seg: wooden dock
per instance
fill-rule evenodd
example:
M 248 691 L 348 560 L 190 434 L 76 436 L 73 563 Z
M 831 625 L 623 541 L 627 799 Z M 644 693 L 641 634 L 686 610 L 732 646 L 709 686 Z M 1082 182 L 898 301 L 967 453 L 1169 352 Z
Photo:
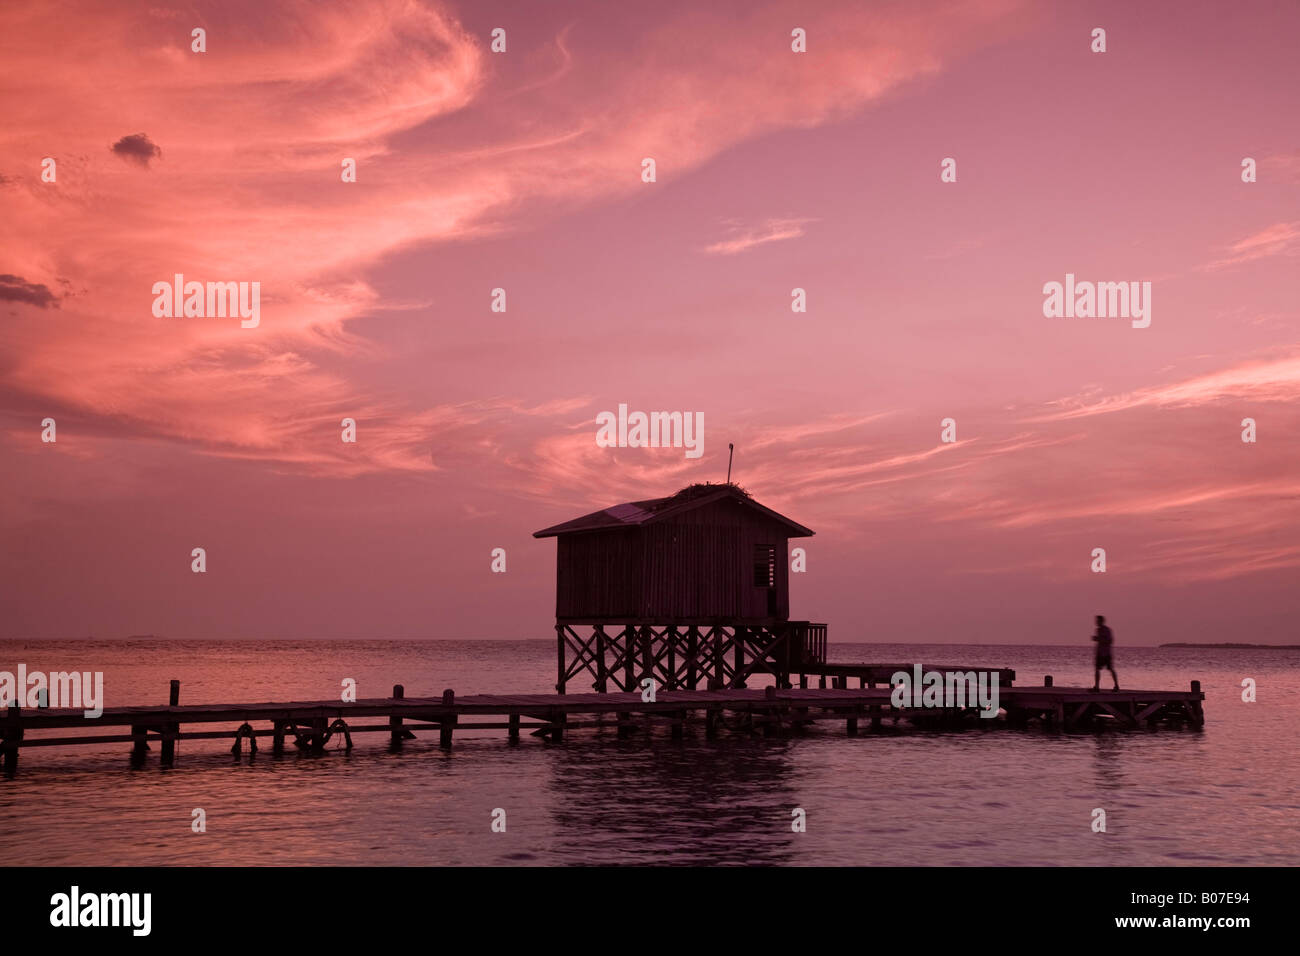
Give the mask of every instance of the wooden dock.
M 164 767 L 174 763 L 177 740 L 233 739 L 232 754 L 258 751 L 258 739 L 270 737 L 272 753 L 282 753 L 287 740 L 300 750 L 320 753 L 330 740 L 340 736 L 351 750 L 353 733 L 388 733 L 390 747 L 398 748 L 418 732 L 438 732 L 441 747 L 451 747 L 455 731 L 505 730 L 513 743 L 525 732 L 558 743 L 569 729 L 614 726 L 620 739 L 663 725 L 678 740 L 694 725 L 710 738 L 722 731 L 770 735 L 800 730 L 817 721 L 844 721 L 848 735 L 857 735 L 860 720 L 877 729 L 904 721 L 917 727 L 978 728 L 1044 726 L 1057 731 L 1080 731 L 1106 726 L 1129 729 L 1163 726 L 1203 727 L 1203 697 L 1198 680 L 1186 691 L 1106 691 L 1054 686 L 1050 675 L 1041 686 L 999 686 L 999 704 L 1005 716 L 982 719 L 974 707 L 893 707 L 890 686 L 866 687 L 877 669 L 906 670 L 909 665 L 843 665 L 872 668 L 873 674 L 857 674 L 864 687 L 847 688 L 848 674 L 831 674 L 833 687 L 658 691 L 653 702 L 636 693 L 481 695 L 458 697 L 450 689 L 438 698 L 407 698 L 398 684 L 391 697 L 358 700 L 179 705 L 180 681 L 172 681 L 168 705 L 109 708 L 99 718 L 87 719 L 81 710 L 10 707 L 0 719 L 4 771 L 14 773 L 20 748 L 129 743 L 132 760 L 142 762 L 157 742 Z M 73 735 L 31 736 L 30 731 L 78 731 Z M 86 734 L 89 728 L 120 728 L 122 732 Z M 222 729 L 186 730 L 200 725 L 225 725 Z
M 829 678 L 831 687 L 842 688 L 848 686 L 848 681 L 856 679 L 861 687 L 873 687 L 877 684 L 888 685 L 893 674 L 900 672 L 911 673 L 914 665 L 910 663 L 884 664 L 858 663 L 834 663 L 812 660 L 799 665 L 800 686 L 806 688 L 810 677 L 819 677 L 819 687 L 827 687 Z M 999 676 L 999 684 L 1003 687 L 1011 685 L 1015 678 L 1015 670 L 1008 668 L 977 668 L 989 672 L 996 672 Z M 964 672 L 974 669 L 967 665 L 926 664 L 925 669 L 929 671 L 954 672 Z

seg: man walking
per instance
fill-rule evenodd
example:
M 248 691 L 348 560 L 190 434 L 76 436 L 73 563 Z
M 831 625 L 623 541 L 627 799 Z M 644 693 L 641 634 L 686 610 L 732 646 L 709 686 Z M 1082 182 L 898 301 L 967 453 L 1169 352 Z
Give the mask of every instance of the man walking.
M 1096 631 L 1092 638 L 1097 644 L 1096 650 L 1093 691 L 1099 691 L 1100 672 L 1104 668 L 1110 671 L 1114 684 L 1114 690 L 1119 691 L 1118 679 L 1112 661 L 1113 632 L 1105 623 L 1105 617 L 1099 614 L 1096 618 Z

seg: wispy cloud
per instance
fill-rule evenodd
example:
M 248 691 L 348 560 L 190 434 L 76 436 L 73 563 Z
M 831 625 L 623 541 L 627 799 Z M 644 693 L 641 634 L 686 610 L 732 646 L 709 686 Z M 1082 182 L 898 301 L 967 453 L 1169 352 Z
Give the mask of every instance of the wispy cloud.
M 1266 402 L 1285 402 L 1300 399 L 1300 353 L 1282 358 L 1248 362 L 1174 383 L 1159 385 L 1098 399 L 1088 396 L 1078 396 L 1055 401 L 1058 410 L 1028 418 L 1026 422 L 1043 422 L 1085 418 L 1145 407 L 1185 407 L 1206 405 L 1230 398 Z
M 1206 264 L 1205 269 L 1215 270 L 1274 256 L 1295 256 L 1300 254 L 1300 220 L 1277 223 L 1232 243 L 1228 248 L 1226 256 Z
M 709 254 L 734 255 L 764 244 L 798 238 L 805 234 L 804 225 L 817 220 L 805 218 L 801 219 L 769 219 L 757 226 L 750 227 L 732 226 L 730 238 L 718 241 L 704 247 L 703 251 Z

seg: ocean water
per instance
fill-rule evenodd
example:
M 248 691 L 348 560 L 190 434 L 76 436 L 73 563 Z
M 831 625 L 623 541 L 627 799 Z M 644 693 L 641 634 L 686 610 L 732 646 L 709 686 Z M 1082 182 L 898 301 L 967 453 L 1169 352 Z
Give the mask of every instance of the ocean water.
M 230 756 L 229 741 L 179 742 L 176 767 L 160 770 L 156 746 L 144 767 L 130 768 L 127 745 L 23 749 L 17 776 L 0 780 L 0 865 L 291 864 L 518 865 L 566 864 L 1013 865 L 1300 864 L 1300 651 L 1121 648 L 1115 659 L 1123 686 L 1179 690 L 1198 678 L 1207 695 L 1205 729 L 1067 734 L 1038 730 L 901 731 L 846 737 L 842 720 L 818 725 L 802 736 L 768 738 L 726 734 L 707 741 L 698 727 L 676 742 L 663 729 L 620 742 L 611 729 L 573 731 L 558 745 L 527 736 L 512 747 L 502 731 L 459 732 L 449 753 L 428 732 L 391 754 L 384 734 L 360 734 L 351 754 L 330 748 L 324 755 Z M 109 706 L 165 703 L 169 679 L 182 680 L 181 703 L 337 698 L 344 677 L 357 679 L 359 696 L 387 696 L 394 682 L 404 684 L 407 696 L 550 691 L 555 677 L 552 641 L 180 641 L 134 640 L 0 641 L 0 670 L 101 670 Z M 831 644 L 832 660 L 1013 666 L 1019 683 L 1091 684 L 1090 647 Z M 1257 681 L 1258 702 L 1241 701 L 1241 681 Z M 1092 832 L 1093 809 L 1107 813 L 1107 833 Z M 493 811 L 506 810 L 506 833 L 491 832 Z M 190 829 L 195 807 L 206 811 L 206 833 Z M 806 812 L 806 832 L 792 832 L 792 809 Z

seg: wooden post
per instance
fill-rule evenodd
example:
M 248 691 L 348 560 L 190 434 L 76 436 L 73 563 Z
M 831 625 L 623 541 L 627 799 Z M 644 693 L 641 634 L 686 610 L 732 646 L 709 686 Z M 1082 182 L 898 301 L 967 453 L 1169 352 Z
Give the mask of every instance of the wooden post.
M 673 713 L 674 721 L 672 726 L 671 735 L 672 739 L 679 740 L 683 739 L 684 733 L 684 726 L 687 714 L 688 713 L 684 710 Z
M 697 659 L 699 651 L 699 634 L 697 625 L 689 625 L 687 639 L 687 653 L 688 657 L 686 690 L 695 690 L 698 680 L 698 668 Z
M 390 733 L 390 748 L 400 748 L 403 740 L 402 727 L 403 722 L 401 716 L 390 715 L 389 721 Z M 397 700 L 404 700 L 404 686 L 400 684 L 394 684 L 392 691 L 392 699 Z
M 508 740 L 513 743 L 518 743 L 520 738 L 520 716 L 517 712 L 509 715 L 508 721 L 509 725 L 508 730 Z
M 714 626 L 712 632 L 711 674 L 708 680 L 708 687 L 712 690 L 721 690 L 724 686 L 724 661 L 723 636 L 720 626 Z
M 635 656 L 634 643 L 636 630 L 630 625 L 625 625 L 623 632 L 624 689 L 628 692 L 632 692 L 636 688 L 634 672 L 634 662 Z
M 1050 688 L 1053 687 L 1053 675 L 1046 675 L 1044 678 L 1044 687 Z
M 274 726 L 273 741 L 273 754 L 278 755 L 283 753 L 286 724 L 284 720 L 275 720 L 273 726 Z
M 563 730 L 566 719 L 566 715 L 562 713 L 558 713 L 553 716 L 553 725 L 549 737 L 550 740 L 557 743 L 563 741 Z
M 639 641 L 642 660 L 642 679 L 654 677 L 653 668 L 652 645 L 652 629 L 648 626 L 641 626 L 639 633 Z
M 594 638 L 597 669 L 595 690 L 600 693 L 605 693 L 607 689 L 606 648 L 606 636 L 603 629 L 603 625 L 597 624 L 595 628 L 595 634 Z
M 557 639 L 557 678 L 556 689 L 558 694 L 564 694 L 566 681 L 565 644 L 563 625 L 557 623 L 555 627 Z
M 179 723 L 168 719 L 163 728 L 161 751 L 161 765 L 170 766 L 174 763 L 175 747 L 175 736 L 179 731 Z M 180 681 L 174 679 L 169 682 L 169 707 L 176 707 L 179 703 Z
M 625 739 L 632 736 L 634 729 L 631 723 L 633 715 L 629 712 L 618 712 L 616 716 L 618 721 L 617 734 L 618 739 Z
M 749 632 L 748 628 L 738 626 L 733 629 L 734 661 L 734 676 L 732 686 L 736 688 L 745 688 L 746 684 L 743 678 L 744 662 L 744 640 Z
M 799 676 L 799 683 L 800 689 L 807 689 L 808 685 L 808 675 L 801 672 Z
M 713 738 L 717 736 L 717 732 L 719 713 L 717 709 L 710 707 L 706 709 L 706 725 L 705 723 L 706 738 Z
M 858 732 L 858 720 L 855 711 L 855 715 L 848 718 L 846 722 L 846 728 L 848 736 L 856 736 Z
M 21 723 L 21 715 L 19 702 L 16 698 L 11 702 L 5 722 L 3 734 L 3 770 L 6 775 L 13 775 L 17 770 L 19 745 L 23 737 L 23 729 Z
M 444 716 L 440 726 L 440 746 L 445 749 L 451 747 L 454 728 L 457 722 L 457 718 L 454 712 Z M 443 707 L 450 710 L 454 705 L 454 690 L 448 689 L 443 692 L 442 701 Z
M 1203 727 L 1204 721 L 1203 702 L 1198 699 L 1193 699 L 1189 701 L 1190 709 L 1194 719 L 1194 723 L 1196 727 Z M 1192 680 L 1190 685 L 1193 695 L 1199 695 L 1202 693 L 1201 688 L 1201 682 L 1198 680 Z

